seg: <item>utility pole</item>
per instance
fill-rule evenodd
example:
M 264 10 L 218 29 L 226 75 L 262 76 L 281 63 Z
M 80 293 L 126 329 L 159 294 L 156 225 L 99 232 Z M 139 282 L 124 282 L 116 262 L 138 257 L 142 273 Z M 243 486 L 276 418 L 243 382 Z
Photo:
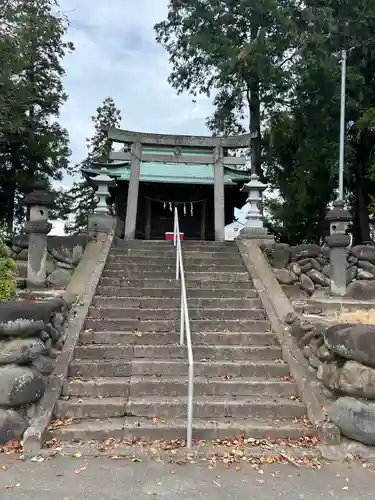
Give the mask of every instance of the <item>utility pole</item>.
M 341 69 L 341 100 L 340 123 L 340 142 L 339 165 L 339 194 L 338 199 L 342 201 L 344 197 L 344 188 L 343 184 L 344 172 L 344 158 L 345 136 L 345 117 L 346 85 L 346 70 L 347 54 L 346 50 L 342 50 Z

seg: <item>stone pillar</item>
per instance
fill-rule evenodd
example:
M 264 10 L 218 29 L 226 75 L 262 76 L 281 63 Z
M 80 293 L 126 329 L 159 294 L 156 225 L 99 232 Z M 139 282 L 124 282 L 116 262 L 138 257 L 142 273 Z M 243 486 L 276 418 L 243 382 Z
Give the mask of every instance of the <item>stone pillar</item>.
M 24 230 L 28 235 L 28 258 L 27 281 L 27 287 L 30 289 L 38 289 L 46 287 L 47 241 L 47 236 L 52 228 L 52 224 L 48 222 L 49 210 L 53 203 L 52 195 L 46 189 L 46 184 L 42 182 L 35 182 L 34 189 L 31 193 L 27 194 L 24 201 L 25 205 L 29 207 L 30 219 L 26 222 Z
M 268 235 L 268 230 L 264 227 L 263 216 L 258 208 L 262 200 L 262 193 L 268 187 L 260 181 L 258 176 L 255 173 L 250 176 L 250 181 L 242 187 L 242 191 L 247 192 L 248 196 L 246 202 L 246 208 L 247 210 L 245 226 L 240 230 L 240 237 L 247 239 L 268 240 L 274 238 Z
M 127 204 L 125 224 L 125 239 L 130 240 L 135 238 L 136 223 L 137 217 L 138 198 L 140 174 L 142 148 L 141 143 L 134 143 L 132 146 L 131 156 L 132 154 L 131 167 L 131 171 L 128 190 Z
M 224 180 L 223 150 L 224 149 L 218 145 L 215 149 L 214 179 L 214 212 L 215 234 L 215 241 L 225 241 L 225 203 Z
M 346 294 L 347 278 L 347 248 L 350 242 L 350 236 L 345 234 L 347 223 L 352 219 L 349 213 L 344 207 L 344 201 L 335 201 L 333 204 L 333 208 L 327 214 L 326 219 L 330 224 L 330 236 L 326 237 L 326 242 L 330 249 L 330 260 L 331 274 L 330 278 L 331 282 L 331 294 L 335 296 L 343 296 Z
M 92 236 L 96 236 L 100 233 L 110 233 L 114 228 L 115 221 L 110 211 L 107 200 L 110 195 L 109 188 L 116 185 L 115 181 L 107 175 L 107 169 L 103 168 L 96 177 L 89 177 L 93 184 L 97 186 L 96 196 L 98 197 L 98 202 L 93 214 L 89 218 L 89 234 Z

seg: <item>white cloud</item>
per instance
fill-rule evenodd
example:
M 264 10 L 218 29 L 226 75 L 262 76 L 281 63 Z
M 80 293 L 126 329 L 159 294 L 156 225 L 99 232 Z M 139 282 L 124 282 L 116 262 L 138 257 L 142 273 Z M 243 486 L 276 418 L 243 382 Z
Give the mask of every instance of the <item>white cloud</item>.
M 94 0 L 60 0 L 61 9 L 72 22 L 67 36 L 75 45 L 76 51 L 63 61 L 66 72 L 65 84 L 69 98 L 61 113 L 61 122 L 69 131 L 71 140 L 72 160 L 75 163 L 83 159 L 86 153 L 85 137 L 92 135 L 91 116 L 102 100 L 109 95 L 113 97 L 123 116 L 122 127 L 128 129 L 148 132 L 194 134 L 208 134 L 204 121 L 211 111 L 211 105 L 208 99 L 199 99 L 197 103 L 193 103 L 189 95 L 177 96 L 167 81 L 170 70 L 168 55 L 156 42 L 153 28 L 154 24 L 164 19 L 167 11 L 167 0 L 109 0 L 105 2 Z

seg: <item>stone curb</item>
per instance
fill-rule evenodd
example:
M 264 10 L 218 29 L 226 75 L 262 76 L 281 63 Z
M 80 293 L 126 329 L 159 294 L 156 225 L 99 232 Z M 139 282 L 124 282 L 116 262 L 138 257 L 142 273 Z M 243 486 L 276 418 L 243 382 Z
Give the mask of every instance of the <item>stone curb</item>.
M 309 370 L 308 365 L 295 340 L 290 333 L 288 328 L 283 325 L 287 316 L 295 313 L 291 304 L 273 274 L 257 242 L 236 239 L 239 250 L 268 316 L 273 330 L 277 336 L 281 346 L 283 357 L 290 367 L 291 374 L 296 381 L 299 392 L 306 406 L 309 419 L 318 430 L 322 445 L 336 445 L 340 434 L 334 425 L 326 422 L 326 415 L 322 409 L 328 402 L 317 386 L 316 381 Z
M 58 447 L 40 449 L 35 455 L 31 455 L 25 456 L 25 458 L 38 457 L 48 458 L 58 456 L 76 456 L 79 451 L 79 456 L 84 458 L 88 457 L 129 458 L 151 458 L 156 455 L 167 457 L 172 455 L 175 460 L 190 454 L 197 458 L 205 458 L 211 454 L 222 456 L 226 453 L 230 453 L 231 447 L 203 445 L 194 445 L 191 451 L 184 447 L 173 450 L 172 454 L 169 450 L 158 449 L 157 444 L 148 446 L 120 444 L 111 449 L 101 450 L 98 443 L 89 445 L 77 443 L 78 444 L 64 445 L 62 448 Z M 269 449 L 259 446 L 249 447 L 242 450 L 245 456 L 249 458 L 259 458 L 280 456 L 288 457 L 292 460 L 302 458 L 313 459 L 317 460 L 321 458 L 321 454 L 319 450 L 315 448 L 304 448 L 300 447 L 292 448 L 276 445 Z
M 74 296 L 78 301 L 72 310 L 67 325 L 67 338 L 50 379 L 45 393 L 38 406 L 36 414 L 31 425 L 26 431 L 23 439 L 24 453 L 25 457 L 39 455 L 42 449 L 45 432 L 53 416 L 54 408 L 60 396 L 64 381 L 67 376 L 69 365 L 73 358 L 74 350 L 85 321 L 89 308 L 102 274 L 113 240 L 114 234 L 110 233 L 103 241 L 92 241 L 88 243 L 83 256 L 72 277 L 73 285 L 67 288 L 64 299 L 68 302 L 74 303 Z M 74 283 L 81 284 L 81 289 L 75 289 Z

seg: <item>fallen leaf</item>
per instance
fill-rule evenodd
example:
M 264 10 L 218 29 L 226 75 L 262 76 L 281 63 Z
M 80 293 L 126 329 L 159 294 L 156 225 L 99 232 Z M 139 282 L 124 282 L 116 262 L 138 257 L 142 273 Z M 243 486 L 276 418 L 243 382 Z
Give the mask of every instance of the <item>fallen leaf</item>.
M 78 458 L 82 457 L 82 453 L 78 450 L 73 456 L 77 458 Z
M 85 466 L 82 467 L 74 470 L 75 475 L 76 474 L 79 474 L 87 469 L 87 467 Z
M 3 471 L 7 471 L 9 469 L 7 467 L 3 465 L 1 468 Z

